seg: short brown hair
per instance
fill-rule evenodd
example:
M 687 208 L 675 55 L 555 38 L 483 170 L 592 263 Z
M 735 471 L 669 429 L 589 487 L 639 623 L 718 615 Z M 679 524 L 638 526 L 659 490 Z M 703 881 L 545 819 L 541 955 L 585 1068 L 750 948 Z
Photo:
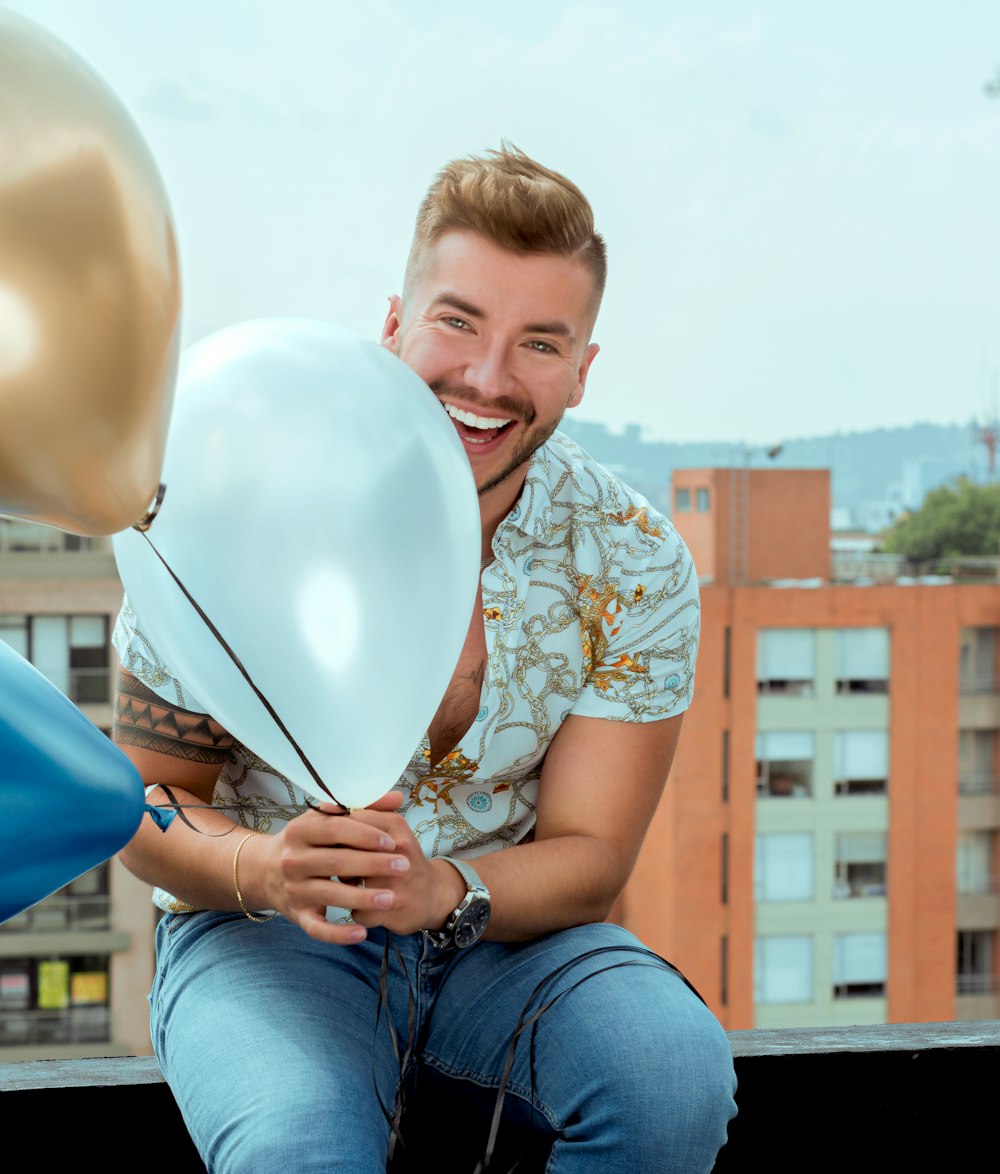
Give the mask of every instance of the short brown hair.
M 406 268 L 405 292 L 426 250 L 450 229 L 471 229 L 502 248 L 521 253 L 549 253 L 578 258 L 590 269 L 594 279 L 595 303 L 599 304 L 605 285 L 607 268 L 606 247 L 602 236 L 595 231 L 593 209 L 579 188 L 564 176 L 540 164 L 505 140 L 499 148 L 451 161 L 439 171 L 421 203 Z

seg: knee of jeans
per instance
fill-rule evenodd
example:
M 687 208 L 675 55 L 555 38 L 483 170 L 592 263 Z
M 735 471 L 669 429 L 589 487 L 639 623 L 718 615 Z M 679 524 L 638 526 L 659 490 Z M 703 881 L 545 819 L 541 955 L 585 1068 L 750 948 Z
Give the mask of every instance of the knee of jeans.
M 191 1122 L 191 1131 L 208 1169 L 215 1174 L 327 1174 L 334 1171 L 360 1173 L 385 1170 L 388 1144 L 388 1124 L 381 1113 L 364 1112 L 349 1104 L 338 1104 L 314 1090 L 297 1095 L 293 1090 L 272 1087 L 231 1106 L 227 1117 L 203 1128 L 200 1138 L 198 1121 Z
M 664 1104 L 685 1104 L 693 1114 L 720 1112 L 731 1117 L 734 1111 L 735 1073 L 729 1039 L 714 1014 L 673 974 L 658 976 L 651 970 L 644 971 L 645 981 L 623 985 L 610 976 L 607 984 L 599 977 L 573 991 L 566 999 L 566 1014 L 555 1035 L 554 1044 L 560 1054 L 559 1061 L 574 1073 L 575 1095 L 597 1099 L 631 1113 L 646 1114 L 641 1105 L 648 1104 L 650 1113 L 660 1112 Z

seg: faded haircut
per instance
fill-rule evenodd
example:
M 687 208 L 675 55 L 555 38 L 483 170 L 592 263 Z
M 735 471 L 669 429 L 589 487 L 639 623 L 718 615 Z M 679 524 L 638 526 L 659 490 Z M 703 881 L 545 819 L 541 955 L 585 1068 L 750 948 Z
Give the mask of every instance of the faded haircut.
M 606 246 L 602 236 L 596 232 L 592 207 L 579 188 L 564 176 L 545 167 L 508 142 L 502 140 L 500 148 L 448 162 L 437 174 L 419 208 L 404 281 L 404 299 L 428 250 L 449 230 L 462 229 L 474 231 L 501 248 L 524 254 L 549 253 L 581 260 L 593 274 L 595 315 L 604 290 L 607 269 Z

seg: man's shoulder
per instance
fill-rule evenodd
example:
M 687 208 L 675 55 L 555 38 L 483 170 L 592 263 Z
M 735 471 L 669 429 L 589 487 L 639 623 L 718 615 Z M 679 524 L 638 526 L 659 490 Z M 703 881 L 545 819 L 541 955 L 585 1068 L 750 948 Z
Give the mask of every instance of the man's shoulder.
M 580 445 L 566 434 L 556 431 L 543 446 L 545 473 L 554 504 L 562 503 L 581 520 L 590 525 L 615 526 L 634 524 L 642 528 L 648 539 L 683 543 L 671 521 L 634 488 L 596 459 Z

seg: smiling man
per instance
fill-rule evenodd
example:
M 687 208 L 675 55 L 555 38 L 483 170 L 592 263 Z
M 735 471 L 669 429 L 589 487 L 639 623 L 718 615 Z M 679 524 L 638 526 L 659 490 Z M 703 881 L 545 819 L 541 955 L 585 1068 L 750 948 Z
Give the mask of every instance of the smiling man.
M 209 1171 L 382 1171 L 416 1133 L 431 1137 L 431 1168 L 447 1169 L 455 1123 L 481 1128 L 484 1153 L 508 1139 L 551 1150 L 551 1168 L 578 1174 L 710 1171 L 735 1111 L 733 1063 L 724 1031 L 682 974 L 606 918 L 628 878 L 667 778 L 693 683 L 699 629 L 697 580 L 687 550 L 667 520 L 557 430 L 564 411 L 579 404 L 598 348 L 591 340 L 606 274 L 605 248 L 586 198 L 565 178 L 507 146 L 447 164 L 421 205 L 401 295 L 391 297 L 382 341 L 427 382 L 454 423 L 475 475 L 482 517 L 482 574 L 463 652 L 426 735 L 394 790 L 365 811 L 288 804 L 289 784 L 221 729 L 160 662 L 126 603 L 114 635 L 122 663 L 115 737 L 163 802 L 188 801 L 209 808 L 163 833 L 148 820 L 122 855 L 165 912 L 157 931 L 158 973 L 151 998 L 152 1036 L 160 1063 Z

